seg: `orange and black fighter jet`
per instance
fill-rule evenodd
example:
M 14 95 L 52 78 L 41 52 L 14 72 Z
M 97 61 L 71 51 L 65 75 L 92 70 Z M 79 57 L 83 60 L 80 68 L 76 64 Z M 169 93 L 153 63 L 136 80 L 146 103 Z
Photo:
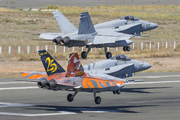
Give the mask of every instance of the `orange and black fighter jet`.
M 46 72 L 24 72 L 21 77 L 25 77 L 34 80 L 29 80 L 37 82 L 38 87 L 43 88 L 50 90 L 56 90 L 54 91 L 61 90 L 71 90 L 75 91 L 74 94 L 69 94 L 66 99 L 70 102 L 72 102 L 76 94 L 80 91 L 89 92 L 93 92 L 94 96 L 94 100 L 96 104 L 100 104 L 102 99 L 98 96 L 96 96 L 96 93 L 108 91 L 113 91 L 114 94 L 119 94 L 121 93 L 120 88 L 121 90 L 124 86 L 124 82 L 126 82 L 126 80 L 118 78 L 112 76 L 104 78 L 105 76 L 99 77 L 91 75 L 91 72 L 84 72 L 83 68 L 79 59 L 79 57 L 77 53 L 71 55 L 68 61 L 67 71 L 64 70 L 52 57 L 47 51 L 43 50 L 39 51 L 40 56 Z

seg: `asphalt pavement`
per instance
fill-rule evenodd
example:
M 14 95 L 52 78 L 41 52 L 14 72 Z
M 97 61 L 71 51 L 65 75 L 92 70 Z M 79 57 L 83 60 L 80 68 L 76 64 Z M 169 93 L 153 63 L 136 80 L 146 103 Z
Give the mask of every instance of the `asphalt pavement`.
M 72 93 L 72 91 L 54 91 L 41 89 L 36 86 L 36 83 L 32 83 L 19 81 L 16 80 L 23 80 L 26 78 L 0 78 L 0 120 L 7 120 L 11 119 L 20 120 L 48 120 L 52 119 L 56 120 L 84 120 L 82 119 L 91 120 L 96 120 L 94 119 L 103 120 L 115 119 L 128 120 L 158 120 L 179 120 L 180 116 L 180 79 L 179 72 L 172 72 L 167 73 L 140 73 L 135 75 L 132 79 L 143 79 L 143 82 L 127 83 L 123 89 L 120 95 L 115 95 L 111 92 L 104 92 L 96 94 L 101 97 L 101 104 L 97 106 L 94 102 L 93 93 L 80 92 L 77 94 L 73 102 L 67 102 L 66 98 L 69 93 Z
M 0 7 L 13 8 L 13 9 L 22 8 L 41 8 L 45 7 L 49 5 L 67 6 L 90 7 L 91 6 L 104 5 L 138 5 L 180 5 L 180 1 L 178 0 L 37 0 L 14 0 L 14 2 L 13 2 L 9 0 L 0 0 Z

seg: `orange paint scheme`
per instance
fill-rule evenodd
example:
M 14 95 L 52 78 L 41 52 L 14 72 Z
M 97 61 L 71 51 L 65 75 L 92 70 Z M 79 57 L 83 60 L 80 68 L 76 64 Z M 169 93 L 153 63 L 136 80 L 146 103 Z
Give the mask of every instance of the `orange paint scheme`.
M 32 79 L 38 79 L 44 77 L 46 77 L 48 75 L 37 74 L 33 75 L 27 78 Z
M 45 74 L 35 74 L 30 76 L 27 78 L 32 79 L 37 79 L 48 76 Z M 33 73 L 24 73 L 20 76 L 25 77 L 29 75 Z
M 24 73 L 20 76 L 25 77 L 27 76 L 32 73 Z
M 58 73 L 51 75 L 45 78 L 49 81 L 53 79 L 60 78 L 65 78 L 66 76 L 66 72 L 62 73 Z
M 98 88 L 102 88 L 102 85 L 101 87 L 100 83 L 106 87 L 108 87 L 106 83 L 109 83 L 110 84 L 109 88 L 110 87 L 116 86 L 113 84 L 113 82 L 117 85 L 121 85 L 125 82 L 121 81 L 112 80 L 114 81 L 108 80 L 97 79 L 91 78 L 84 78 L 83 83 L 82 81 L 83 88 L 90 88 L 88 87 L 92 88 L 96 88 L 95 87 L 92 82 L 92 81 L 96 82 Z
M 67 76 L 70 77 L 79 76 L 83 74 L 84 74 L 81 63 L 79 59 L 79 57 L 77 53 L 74 54 L 70 57 L 68 61 L 67 72 Z

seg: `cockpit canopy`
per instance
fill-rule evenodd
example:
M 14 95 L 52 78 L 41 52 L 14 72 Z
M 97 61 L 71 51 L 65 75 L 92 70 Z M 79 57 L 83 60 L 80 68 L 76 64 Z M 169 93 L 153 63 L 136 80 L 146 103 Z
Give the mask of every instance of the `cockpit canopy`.
M 118 55 L 113 57 L 112 57 L 109 59 L 114 60 L 127 61 L 128 61 L 132 60 L 124 55 Z
M 134 21 L 138 21 L 139 19 L 133 16 L 129 15 L 128 16 L 124 16 L 119 19 L 123 20 L 127 20 Z

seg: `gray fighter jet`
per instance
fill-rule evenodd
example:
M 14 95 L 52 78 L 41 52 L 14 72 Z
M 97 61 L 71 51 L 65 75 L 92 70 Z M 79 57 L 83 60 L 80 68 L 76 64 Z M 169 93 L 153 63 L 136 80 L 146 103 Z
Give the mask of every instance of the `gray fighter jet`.
M 111 57 L 113 57 L 112 56 L 111 52 L 107 52 L 107 47 L 123 47 L 124 52 L 125 51 L 130 51 L 130 49 L 129 45 L 133 43 L 133 42 L 129 39 L 135 35 L 131 33 L 135 31 L 138 33 L 137 31 L 141 31 L 140 29 L 143 23 L 137 22 L 131 25 L 130 22 L 125 21 L 130 24 L 124 26 L 116 28 L 121 25 L 118 21 L 111 21 L 93 26 L 91 19 L 88 12 L 85 12 L 81 13 L 80 18 L 79 29 L 76 28 L 63 14 L 58 11 L 54 12 L 53 11 L 54 16 L 58 23 L 62 32 L 63 33 L 41 33 L 39 37 L 46 40 L 50 40 L 57 44 L 58 45 L 70 47 L 77 46 L 81 46 L 79 47 L 85 46 L 89 49 L 88 50 L 81 53 L 81 57 L 85 59 L 90 50 L 95 47 L 100 48 L 104 47 L 107 59 Z M 126 32 L 129 31 L 129 33 Z
M 138 72 L 149 69 L 152 66 L 148 63 L 135 60 L 129 58 L 124 55 L 118 55 L 113 57 L 112 57 L 109 59 L 96 62 L 83 66 L 85 72 L 88 73 L 89 73 L 94 76 L 98 76 L 100 77 L 104 76 L 104 78 L 111 78 L 111 76 L 115 77 L 124 78 L 128 77 L 132 77 L 132 74 Z
M 116 20 L 109 21 L 95 25 L 95 29 L 111 28 L 112 28 L 116 29 L 119 33 L 120 32 L 128 34 L 132 34 L 137 36 L 141 36 L 140 32 L 148 31 L 154 29 L 158 27 L 158 25 L 152 22 L 141 20 L 140 20 L 137 18 L 133 16 L 129 15 L 130 16 L 125 16 L 120 18 Z M 147 36 L 146 34 L 145 36 Z
M 133 35 L 121 33 L 122 32 L 117 32 L 117 30 L 113 28 L 97 29 L 95 29 L 88 12 L 82 12 L 80 16 L 79 29 L 76 28 L 63 14 L 58 11 L 54 12 L 53 11 L 54 16 L 58 23 L 62 32 L 63 33 L 41 33 L 39 37 L 47 40 L 51 40 L 58 45 L 70 47 L 77 46 L 83 47 L 81 46 L 87 46 L 85 47 L 89 49 L 85 52 L 84 50 L 81 54 L 81 57 L 85 59 L 87 56 L 87 55 L 91 49 L 92 48 L 97 47 L 95 48 L 100 48 L 104 47 L 105 49 L 106 57 L 108 58 L 112 57 L 112 54 L 109 52 L 107 52 L 107 47 L 124 47 L 125 50 L 130 51 L 130 49 L 129 45 L 133 43 L 130 39 Z

